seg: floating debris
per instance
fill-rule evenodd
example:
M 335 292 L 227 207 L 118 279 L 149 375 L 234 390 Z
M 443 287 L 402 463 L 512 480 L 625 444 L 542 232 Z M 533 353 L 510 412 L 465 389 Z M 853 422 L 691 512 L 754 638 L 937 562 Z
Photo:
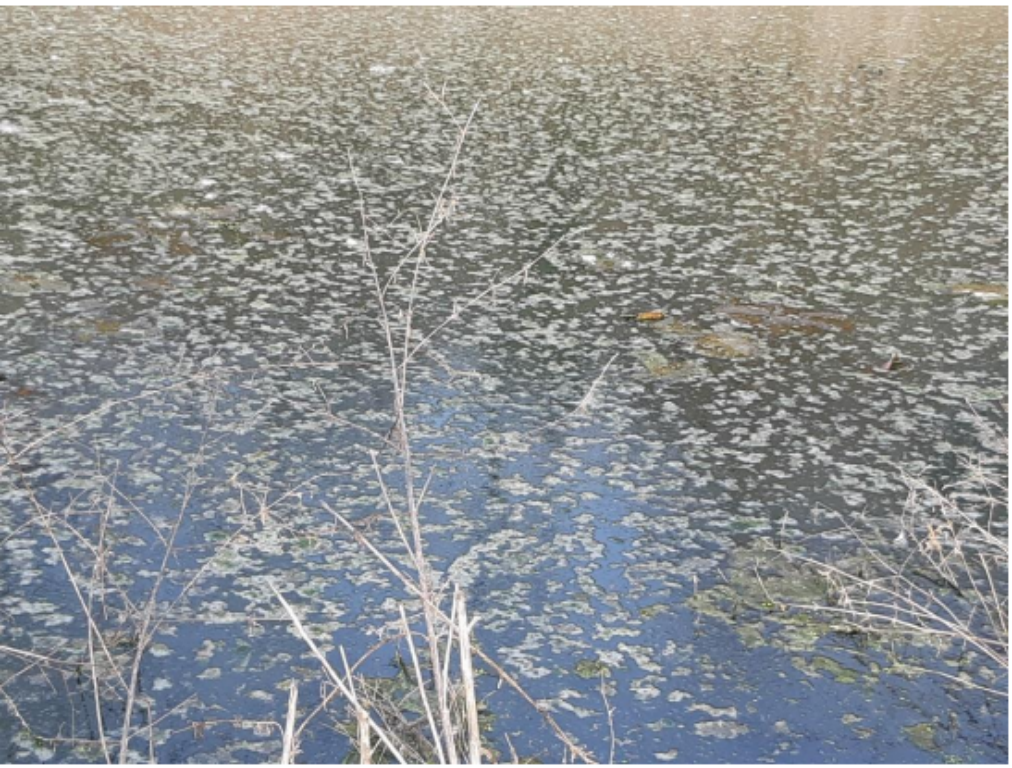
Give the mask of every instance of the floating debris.
M 975 283 L 964 283 L 953 285 L 950 290 L 953 294 L 967 294 L 972 295 L 976 298 L 987 301 L 997 303 L 1007 303 L 1008 299 L 1008 286 L 1003 284 Z
M 705 332 L 694 326 L 671 318 L 668 322 L 655 326 L 656 330 L 662 333 L 669 334 L 686 338 L 694 338 L 703 334 Z
M 149 291 L 159 291 L 171 288 L 174 284 L 172 279 L 166 276 L 160 275 L 137 277 L 131 282 L 139 289 Z
M 167 244 L 168 252 L 174 256 L 185 256 L 192 255 L 195 251 L 196 242 L 186 229 L 181 231 L 174 231 L 170 233 L 167 239 Z
M 651 352 L 646 354 L 641 358 L 641 362 L 650 374 L 657 377 L 691 378 L 705 374 L 705 369 L 693 361 L 673 361 L 658 352 Z
M 652 310 L 650 311 L 640 312 L 631 318 L 639 322 L 658 322 L 664 320 L 666 316 L 664 312 L 660 310 Z
M 694 347 L 697 352 L 707 357 L 722 359 L 745 359 L 755 357 L 759 352 L 760 348 L 758 343 L 750 335 L 734 332 L 716 332 L 700 336 L 694 341 Z
M 86 243 L 102 251 L 108 251 L 137 244 L 145 240 L 146 234 L 134 228 L 123 228 L 114 230 L 98 232 L 86 238 Z
M 853 330 L 855 324 L 852 319 L 843 314 L 808 310 L 786 306 L 782 304 L 746 304 L 733 303 L 716 308 L 718 312 L 727 316 L 735 321 L 765 328 L 775 335 L 788 332 L 816 333 Z
M 211 221 L 233 221 L 239 219 L 241 215 L 241 210 L 235 205 L 225 204 L 227 205 L 198 207 L 194 212 L 200 218 Z
M 872 367 L 870 371 L 877 373 L 888 373 L 895 372 L 902 368 L 906 367 L 904 362 L 900 358 L 898 354 L 894 352 L 890 356 L 886 361 Z
M 69 292 L 72 287 L 70 283 L 62 279 L 41 273 L 16 273 L 9 277 L 0 277 L 0 293 L 7 293 L 13 295 L 26 295 L 39 292 L 49 292 L 62 293 Z

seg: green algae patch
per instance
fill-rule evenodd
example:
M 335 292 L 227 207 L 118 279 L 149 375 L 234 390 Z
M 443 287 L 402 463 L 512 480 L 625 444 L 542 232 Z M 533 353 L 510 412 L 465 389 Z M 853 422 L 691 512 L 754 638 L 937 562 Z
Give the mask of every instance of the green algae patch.
M 902 675 L 912 679 L 925 674 L 919 667 L 904 665 L 895 657 L 886 670 L 873 662 L 851 666 L 815 652 L 829 635 L 859 635 L 864 646 L 888 651 L 892 642 L 899 641 L 909 645 L 934 647 L 942 652 L 950 643 L 933 638 L 908 638 L 897 632 L 868 634 L 820 608 L 834 605 L 835 596 L 819 565 L 801 557 L 800 551 L 776 549 L 762 539 L 750 545 L 736 550 L 723 570 L 724 581 L 697 592 L 686 601 L 687 606 L 699 614 L 724 623 L 733 630 L 742 646 L 751 649 L 767 646 L 789 653 L 795 668 L 812 678 L 828 678 L 842 685 L 874 686 L 884 673 Z M 865 554 L 839 560 L 839 566 L 848 572 L 860 573 L 865 565 Z
M 663 614 L 671 612 L 671 607 L 664 603 L 657 603 L 640 608 L 639 613 L 640 617 L 647 620 L 653 619 Z
M 845 684 L 853 684 L 858 682 L 860 678 L 858 673 L 846 667 L 833 659 L 823 656 L 816 656 L 812 661 L 813 668 L 829 675 L 838 682 Z
M 741 643 L 747 648 L 751 649 L 760 647 L 767 644 L 766 638 L 761 628 L 751 624 L 746 624 L 736 629 Z
M 861 673 L 849 668 L 829 657 L 820 655 L 816 655 L 807 662 L 799 658 L 793 659 L 794 666 L 803 672 L 812 676 L 828 676 L 840 684 L 853 685 L 861 682 L 864 677 Z
M 575 673 L 580 677 L 584 679 L 596 679 L 602 677 L 611 677 L 611 670 L 608 665 L 598 660 L 583 659 L 577 662 L 574 668 Z
M 107 318 L 99 318 L 94 321 L 93 324 L 96 331 L 101 334 L 110 335 L 118 333 L 122 327 L 122 323 L 118 320 Z
M 755 544 L 735 551 L 725 572 L 725 582 L 700 590 L 687 601 L 690 607 L 703 614 L 732 621 L 740 627 L 742 620 L 761 622 L 770 617 L 777 623 L 807 626 L 814 620 L 807 614 L 790 613 L 788 605 L 815 605 L 825 603 L 828 595 L 826 580 L 818 571 L 810 566 L 793 561 L 783 552 L 760 540 Z
M 882 671 L 878 666 L 858 664 L 856 670 L 827 657 L 815 654 L 827 637 L 842 633 L 853 634 L 854 628 L 833 614 L 819 611 L 820 607 L 832 604 L 833 595 L 823 574 L 816 564 L 802 560 L 796 552 L 774 548 L 768 541 L 760 540 L 749 546 L 738 548 L 722 570 L 723 581 L 699 590 L 686 601 L 686 606 L 700 615 L 725 624 L 733 631 L 744 648 L 751 649 L 766 647 L 774 648 L 789 655 L 793 666 L 812 678 L 828 678 L 840 684 L 869 686 L 878 682 Z M 871 637 L 865 641 L 877 645 L 877 638 Z
M 434 692 L 426 689 L 424 702 L 410 662 L 399 655 L 394 659 L 397 670 L 393 676 L 364 676 L 356 679 L 355 683 L 360 696 L 371 703 L 373 711 L 378 712 L 387 730 L 410 764 L 432 764 L 439 761 L 439 755 L 422 725 L 429 711 L 437 711 L 438 701 Z M 478 729 L 482 737 L 482 749 L 492 756 L 492 762 L 500 762 L 498 753 L 483 737 L 494 730 L 495 718 L 483 701 L 478 701 Z M 357 738 L 358 724 L 352 716 L 350 720 L 336 720 L 335 729 L 352 739 Z M 373 758 L 376 763 L 396 762 L 378 741 L 374 746 Z M 361 764 L 361 756 L 354 748 L 344 759 L 345 764 Z M 278 690 L 287 690 L 291 681 L 283 681 Z
M 938 750 L 936 727 L 933 723 L 925 722 L 903 728 L 904 733 L 910 742 L 920 749 L 925 751 L 932 752 Z

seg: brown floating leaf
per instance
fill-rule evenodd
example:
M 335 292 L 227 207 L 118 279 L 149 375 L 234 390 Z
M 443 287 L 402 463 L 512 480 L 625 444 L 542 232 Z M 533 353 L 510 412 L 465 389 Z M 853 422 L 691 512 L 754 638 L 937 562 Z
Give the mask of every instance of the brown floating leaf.
M 660 310 L 653 310 L 636 314 L 634 320 L 641 322 L 655 322 L 663 320 L 665 317 L 665 313 Z

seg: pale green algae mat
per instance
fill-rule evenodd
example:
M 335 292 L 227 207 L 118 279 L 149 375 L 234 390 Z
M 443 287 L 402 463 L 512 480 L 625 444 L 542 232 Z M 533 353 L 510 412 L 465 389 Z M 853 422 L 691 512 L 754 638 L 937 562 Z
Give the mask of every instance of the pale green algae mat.
M 367 451 L 392 468 L 390 397 L 348 157 L 354 156 L 373 226 L 372 247 L 385 274 L 431 205 L 454 146 L 454 125 L 426 85 L 460 118 L 482 100 L 455 180 L 453 217 L 429 255 L 415 323 L 425 333 L 468 297 L 570 235 L 517 283 L 453 323 L 417 366 L 410 399 L 419 467 L 434 473 L 425 510 L 429 550 L 440 568 L 468 590 L 479 643 L 599 759 L 645 762 L 1006 762 L 1007 699 L 954 681 L 1006 688 L 1003 673 L 960 645 L 889 642 L 778 605 L 826 601 L 819 575 L 778 555 L 799 550 L 824 561 L 857 554 L 842 524 L 895 533 L 906 496 L 903 470 L 943 484 L 961 478 L 961 453 L 1005 471 L 986 426 L 1004 424 L 1007 398 L 1007 21 L 1006 9 L 374 9 L 3 9 L 0 13 L 0 398 L 6 455 L 0 479 L 0 753 L 7 762 L 102 761 L 97 705 L 115 758 L 125 705 L 113 662 L 129 671 L 137 608 L 155 586 L 172 520 L 185 509 L 159 596 L 160 631 L 140 664 L 130 760 L 245 762 L 277 760 L 291 681 L 300 686 L 300 718 L 322 702 L 321 673 L 267 587 L 272 578 L 336 664 L 340 644 L 354 660 L 376 643 L 403 592 L 322 505 L 357 519 L 394 551 Z M 564 755 L 538 714 L 489 673 L 481 676 L 494 755 L 551 762 Z M 301 762 L 339 761 L 350 752 L 343 705 L 336 701 L 303 732 Z M 91 649 L 103 678 L 95 695 L 83 600 L 109 647 Z M 393 647 L 368 659 L 366 675 L 397 678 Z M 614 354 L 584 409 L 551 427 L 578 404 Z M 904 557 L 886 534 L 882 557 Z M 601 686 L 614 713 L 613 746 Z M 657 323 L 629 319 L 659 309 Z

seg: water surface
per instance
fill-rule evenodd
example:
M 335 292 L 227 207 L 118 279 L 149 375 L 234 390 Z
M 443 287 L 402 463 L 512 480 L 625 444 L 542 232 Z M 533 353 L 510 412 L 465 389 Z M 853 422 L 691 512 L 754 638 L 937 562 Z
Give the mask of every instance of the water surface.
M 0 142 L 5 205 L 0 210 L 0 396 L 12 451 L 110 401 L 124 401 L 29 449 L 1 478 L 0 645 L 71 661 L 55 670 L 7 653 L 0 666 L 10 716 L 0 727 L 8 761 L 99 758 L 94 750 L 49 737 L 96 739 L 95 709 L 87 679 L 72 673 L 88 637 L 59 553 L 88 581 L 95 542 L 108 533 L 102 627 L 128 631 L 125 606 L 148 595 L 162 560 L 161 540 L 185 503 L 171 575 L 160 592 L 167 622 L 142 667 L 140 723 L 151 720 L 160 762 L 277 760 L 281 740 L 251 721 L 282 720 L 293 678 L 311 707 L 320 673 L 286 623 L 266 584 L 274 578 L 329 648 L 364 653 L 402 594 L 369 556 L 335 530 L 323 503 L 364 519 L 382 509 L 367 451 L 393 470 L 398 458 L 378 439 L 391 428 L 391 396 L 348 156 L 357 164 L 379 266 L 388 271 L 433 203 L 454 146 L 454 123 L 481 100 L 454 186 L 454 214 L 430 254 L 415 315 L 418 328 L 433 329 L 462 301 L 561 242 L 519 282 L 453 323 L 417 366 L 409 400 L 421 468 L 434 471 L 427 516 L 431 555 L 469 594 L 481 642 L 602 759 L 611 747 L 595 669 L 607 669 L 620 761 L 1005 761 L 1007 703 L 932 676 L 896 674 L 887 650 L 840 636 L 748 643 L 730 622 L 700 611 L 692 596 L 726 580 L 736 555 L 766 541 L 805 543 L 827 557 L 846 537 L 809 538 L 861 520 L 897 521 L 906 495 L 901 470 L 951 482 L 963 451 L 1003 466 L 981 424 L 1004 422 L 1007 384 L 1007 107 L 1007 12 L 1003 9 L 136 9 L 4 9 L 0 55 Z M 522 754 L 557 761 L 561 751 L 531 710 L 486 678 L 490 709 Z M 304 738 L 302 760 L 324 762 L 344 757 L 349 742 L 323 720 Z M 742 321 L 739 307 L 787 307 L 839 320 L 791 327 Z M 924 650 L 922 663 L 952 675 L 975 661 Z M 547 428 L 572 411 L 613 356 L 585 411 Z M 39 508 L 60 510 L 55 540 L 40 526 Z M 114 731 L 123 707 L 110 696 L 104 716 Z M 656 308 L 666 321 L 639 324 L 628 317 Z M 374 657 L 370 674 L 390 674 L 389 658 Z M 895 352 L 904 368 L 875 373 Z M 203 563 L 200 582 L 176 600 Z

